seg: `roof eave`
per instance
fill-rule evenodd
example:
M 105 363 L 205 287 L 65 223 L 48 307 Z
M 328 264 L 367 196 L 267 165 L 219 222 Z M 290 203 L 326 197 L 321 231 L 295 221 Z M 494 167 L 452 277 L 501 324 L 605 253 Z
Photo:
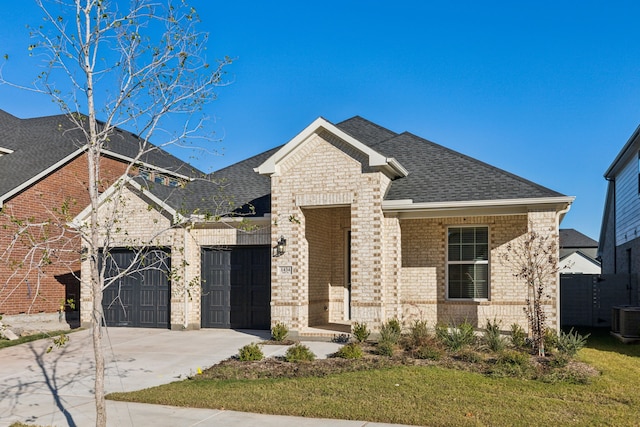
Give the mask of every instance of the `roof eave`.
M 0 207 L 2 207 L 5 201 L 35 183 L 39 181 L 53 172 L 78 156 L 84 151 L 85 151 L 87 146 L 86 145 L 77 149 L 60 160 L 32 177 L 10 190 L 0 196 Z
M 572 195 L 553 197 L 514 199 L 465 201 L 415 203 L 411 200 L 391 200 L 383 201 L 382 208 L 385 213 L 392 214 L 405 218 L 424 218 L 470 216 L 488 216 L 525 214 L 533 210 L 552 210 L 560 212 L 568 208 L 575 199 Z
M 620 166 L 624 163 L 627 158 L 627 154 L 631 148 L 636 142 L 640 133 L 640 126 L 638 126 L 633 133 L 626 143 L 620 151 L 603 176 L 607 179 L 611 179 L 615 177 L 616 173 Z

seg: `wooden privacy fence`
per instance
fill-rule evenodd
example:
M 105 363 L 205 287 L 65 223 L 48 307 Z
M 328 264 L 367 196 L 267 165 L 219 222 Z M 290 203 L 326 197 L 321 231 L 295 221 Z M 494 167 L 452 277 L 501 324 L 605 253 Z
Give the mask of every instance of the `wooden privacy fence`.
M 599 275 L 579 274 L 561 274 L 560 287 L 561 327 L 576 326 L 599 327 L 610 327 L 612 310 L 613 306 L 626 305 L 638 306 L 639 302 L 638 280 L 636 275 L 622 274 Z

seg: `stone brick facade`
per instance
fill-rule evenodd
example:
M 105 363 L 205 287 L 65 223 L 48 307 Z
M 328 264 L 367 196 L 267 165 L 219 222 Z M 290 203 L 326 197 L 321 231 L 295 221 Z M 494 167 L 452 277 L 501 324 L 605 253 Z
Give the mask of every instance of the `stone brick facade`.
M 371 167 L 366 154 L 324 129 L 312 134 L 277 160 L 275 171 L 267 172 L 271 180 L 271 217 L 252 219 L 258 227 L 250 232 L 242 231 L 232 219 L 176 226 L 170 218 L 153 209 L 149 210 L 146 197 L 127 192 L 122 228 L 128 231 L 121 244 L 135 245 L 160 245 L 170 248 L 174 270 L 172 275 L 171 328 L 199 328 L 201 315 L 199 278 L 202 248 L 247 245 L 273 246 L 283 236 L 287 243 L 285 253 L 271 258 L 271 323 L 282 322 L 296 335 L 313 334 L 312 328 L 319 327 L 337 331 L 347 329 L 354 321 L 363 322 L 375 332 L 387 319 L 398 318 L 408 326 L 415 319 L 425 320 L 431 325 L 469 321 L 479 329 L 489 320 L 499 320 L 505 330 L 515 323 L 528 327 L 524 309 L 527 292 L 526 285 L 514 277 L 514 268 L 505 258 L 509 245 L 515 245 L 531 228 L 558 240 L 558 213 L 554 207 L 539 210 L 525 209 L 489 214 L 467 209 L 453 213 L 404 215 L 384 210 L 383 199 L 393 179 L 383 170 Z M 448 227 L 483 226 L 489 229 L 489 298 L 474 300 L 453 300 L 447 296 L 447 241 Z M 547 308 L 549 324 L 557 328 L 558 278 L 552 277 L 547 287 L 551 296 Z M 90 309 L 83 293 L 83 316 Z

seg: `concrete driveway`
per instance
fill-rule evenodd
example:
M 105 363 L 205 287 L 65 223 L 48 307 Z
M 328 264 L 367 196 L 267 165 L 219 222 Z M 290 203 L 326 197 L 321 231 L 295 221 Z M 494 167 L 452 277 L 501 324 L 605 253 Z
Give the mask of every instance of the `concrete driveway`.
M 93 398 L 93 350 L 90 330 L 71 333 L 69 342 L 65 347 L 46 353 L 50 340 L 42 340 L 0 350 L 0 426 L 7 426 L 16 421 L 46 426 L 95 426 L 95 408 Z M 196 331 L 179 331 L 127 328 L 111 328 L 103 330 L 107 366 L 105 384 L 107 392 L 136 390 L 180 380 L 235 354 L 240 347 L 269 337 L 269 331 L 243 331 L 207 329 Z M 336 425 L 345 426 L 373 426 L 378 424 L 355 421 L 324 420 L 251 414 L 220 410 L 205 410 L 114 402 L 108 402 L 108 418 L 110 426 L 184 426 L 193 425 L 240 426 L 271 425 L 280 427 Z M 306 342 L 318 357 L 325 357 L 339 349 L 339 344 L 321 342 Z M 284 354 L 285 346 L 264 346 L 265 356 Z

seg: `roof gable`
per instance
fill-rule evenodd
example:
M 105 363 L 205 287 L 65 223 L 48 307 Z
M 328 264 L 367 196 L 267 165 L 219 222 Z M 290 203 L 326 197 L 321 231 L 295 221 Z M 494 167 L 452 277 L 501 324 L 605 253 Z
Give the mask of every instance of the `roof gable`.
M 368 159 L 368 166 L 384 173 L 393 178 L 406 176 L 407 172 L 402 165 L 393 158 L 387 157 L 345 132 L 343 130 L 322 118 L 318 118 L 301 132 L 279 149 L 264 162 L 254 170 L 260 174 L 270 176 L 274 174 L 279 174 L 279 164 L 312 137 L 319 134 L 324 131 L 328 132 L 337 137 L 358 151 L 364 154 Z
M 20 119 L 0 110 L 0 146 L 10 153 L 0 156 L 0 207 L 2 202 L 65 164 L 82 153 L 86 147 L 86 137 L 83 131 L 77 128 L 67 115 L 59 115 L 25 119 Z M 168 174 L 184 178 L 203 175 L 196 168 L 155 146 L 151 145 L 150 150 L 141 157 L 138 163 Z M 116 128 L 102 151 L 104 155 L 129 162 L 138 155 L 141 140 L 138 136 L 126 131 Z

